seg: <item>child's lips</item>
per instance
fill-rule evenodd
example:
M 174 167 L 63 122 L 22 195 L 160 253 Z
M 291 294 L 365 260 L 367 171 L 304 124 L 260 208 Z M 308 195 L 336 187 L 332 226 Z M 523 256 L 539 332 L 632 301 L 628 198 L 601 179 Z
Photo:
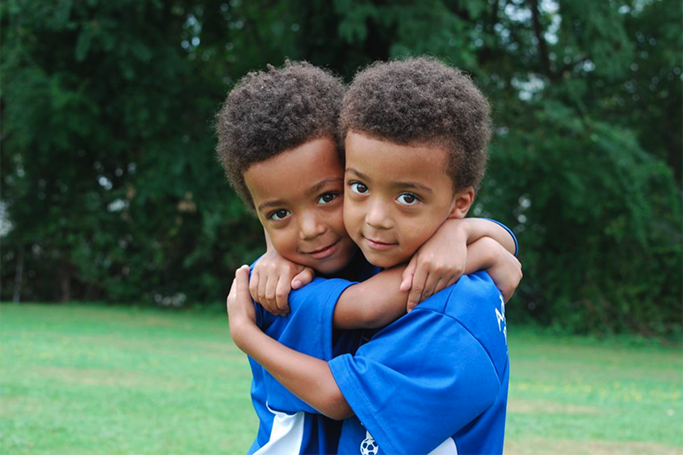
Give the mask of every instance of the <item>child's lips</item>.
M 385 251 L 397 245 L 397 242 L 383 242 L 378 240 L 374 240 L 367 237 L 363 237 L 367 245 L 372 249 L 379 251 Z
M 338 247 L 339 241 L 338 240 L 332 244 L 317 250 L 311 251 L 313 252 L 305 253 L 316 259 L 323 259 L 328 257 L 335 253 Z

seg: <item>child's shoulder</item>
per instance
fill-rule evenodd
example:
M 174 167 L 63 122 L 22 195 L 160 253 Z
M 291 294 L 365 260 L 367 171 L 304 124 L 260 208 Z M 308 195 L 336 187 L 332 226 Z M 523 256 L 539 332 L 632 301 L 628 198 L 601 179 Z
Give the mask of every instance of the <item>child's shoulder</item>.
M 440 313 L 445 317 L 462 326 L 487 350 L 501 376 L 507 362 L 507 332 L 505 314 L 505 304 L 501 294 L 488 274 L 484 271 L 462 276 L 459 281 L 419 305 L 416 309 L 429 310 Z
M 441 312 L 446 316 L 460 320 L 467 320 L 478 315 L 483 307 L 489 308 L 500 307 L 502 297 L 500 292 L 487 272 L 481 271 L 471 274 L 462 276 L 456 283 L 436 294 L 418 306 L 433 311 Z

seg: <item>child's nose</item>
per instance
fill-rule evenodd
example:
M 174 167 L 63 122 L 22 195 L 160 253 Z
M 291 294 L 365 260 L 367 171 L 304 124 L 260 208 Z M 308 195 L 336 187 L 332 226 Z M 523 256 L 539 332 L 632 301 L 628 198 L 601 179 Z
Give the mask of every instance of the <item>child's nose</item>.
M 300 230 L 300 236 L 301 240 L 310 240 L 322 234 L 326 231 L 326 226 L 317 216 L 304 214 L 301 219 Z
M 390 217 L 389 217 L 385 202 L 378 198 L 369 202 L 365 220 L 368 225 L 376 229 L 389 229 L 392 225 Z

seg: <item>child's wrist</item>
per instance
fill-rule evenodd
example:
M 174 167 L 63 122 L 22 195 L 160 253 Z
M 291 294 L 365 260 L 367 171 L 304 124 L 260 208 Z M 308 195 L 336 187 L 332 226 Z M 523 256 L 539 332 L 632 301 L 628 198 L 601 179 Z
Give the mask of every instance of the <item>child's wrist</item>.
M 502 255 L 507 252 L 496 240 L 490 237 L 483 237 L 482 240 L 484 240 L 486 248 L 485 248 L 487 260 L 490 268 L 494 267 L 498 264 L 502 262 Z
M 244 347 L 252 335 L 254 329 L 258 330 L 258 328 L 254 322 L 246 316 L 234 317 L 230 325 L 230 333 L 234 343 L 241 349 L 244 350 Z
M 469 238 L 472 236 L 471 223 L 466 219 L 451 219 L 446 221 L 452 226 L 454 236 L 463 240 L 467 244 L 471 243 L 474 239 Z
M 482 237 L 475 242 L 480 246 L 483 253 L 481 256 L 483 263 L 481 268 L 485 270 L 493 268 L 500 260 L 500 252 L 499 244 L 493 239 L 489 237 Z

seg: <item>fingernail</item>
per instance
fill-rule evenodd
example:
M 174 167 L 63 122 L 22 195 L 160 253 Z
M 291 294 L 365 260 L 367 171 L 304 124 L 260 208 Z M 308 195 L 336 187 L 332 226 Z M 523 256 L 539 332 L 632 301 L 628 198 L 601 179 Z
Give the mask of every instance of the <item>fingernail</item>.
M 298 281 L 294 281 L 293 286 L 293 288 L 297 288 L 301 286 L 301 282 L 297 280 Z

